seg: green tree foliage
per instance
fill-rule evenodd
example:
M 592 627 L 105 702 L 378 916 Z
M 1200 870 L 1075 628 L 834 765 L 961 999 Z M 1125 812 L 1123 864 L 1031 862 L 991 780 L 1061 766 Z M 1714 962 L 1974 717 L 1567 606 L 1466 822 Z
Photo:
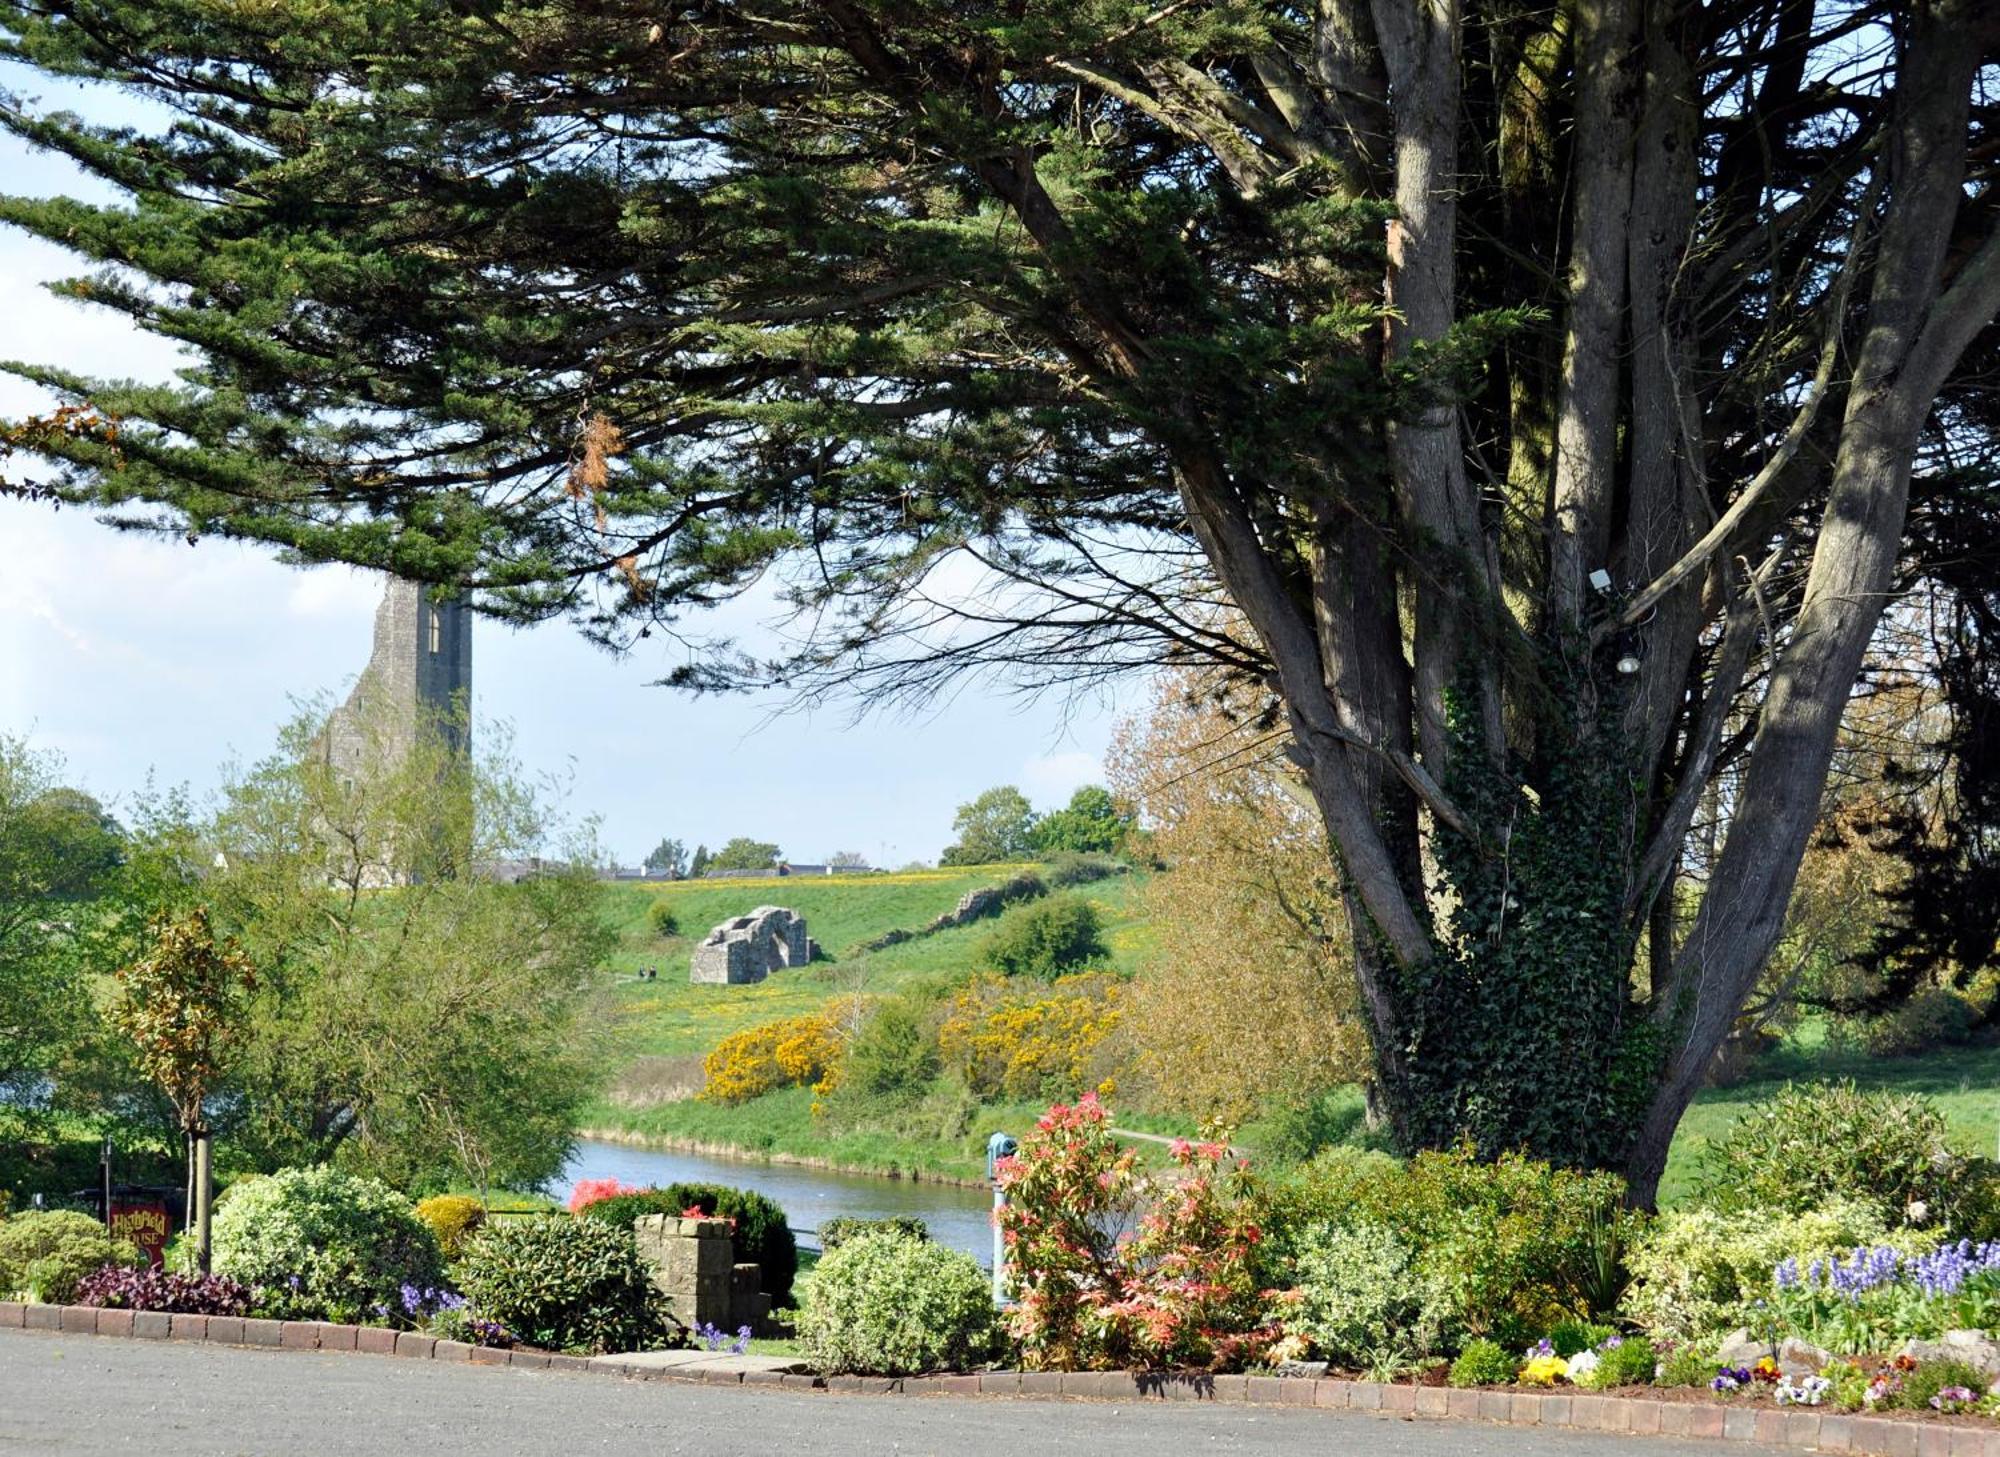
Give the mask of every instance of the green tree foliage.
M 685 848 L 678 839 L 665 838 L 647 855 L 643 863 L 645 868 L 657 877 L 669 879 L 681 879 L 688 873 L 688 856 Z
M 779 847 L 773 843 L 761 842 L 745 837 L 735 837 L 727 842 L 709 858 L 704 867 L 708 871 L 769 869 L 780 859 Z
M 1014 786 L 999 786 L 986 791 L 957 809 L 953 826 L 957 839 L 940 854 L 940 866 L 963 866 L 1009 862 L 1033 858 L 1036 848 L 1034 833 L 1036 818 L 1028 799 Z
M 232 936 L 259 974 L 216 1112 L 216 1134 L 259 1167 L 336 1161 L 411 1191 L 457 1183 L 531 1187 L 558 1171 L 572 1144 L 575 1113 L 594 1087 L 590 977 L 610 943 L 591 845 L 551 819 L 507 755 L 504 735 L 485 734 L 497 746 L 475 762 L 439 724 L 423 724 L 407 739 L 368 709 L 358 732 L 398 737 L 365 774 L 347 775 L 322 750 L 325 715 L 311 710 L 285 729 L 275 755 L 227 779 L 213 814 L 195 816 L 172 798 L 147 807 L 134 848 L 135 883 L 166 910 L 196 901 L 208 907 L 217 934 Z M 506 885 L 482 878 L 480 865 L 540 856 L 550 871 Z
M 699 878 L 710 868 L 711 862 L 710 853 L 705 845 L 698 845 L 689 861 L 688 878 Z
M 1036 852 L 1045 858 L 1063 854 L 1109 854 L 1121 848 L 1133 823 L 1133 815 L 1118 805 L 1109 790 L 1098 785 L 1078 788 L 1065 808 L 1041 817 L 1034 825 L 1030 835 Z
M 247 1002 L 256 985 L 254 968 L 229 940 L 215 937 L 206 906 L 198 905 L 180 914 L 162 914 L 148 927 L 146 953 L 117 972 L 118 992 L 107 1013 L 114 1028 L 133 1045 L 138 1066 L 172 1103 L 181 1129 L 191 1135 L 205 1126 L 205 1104 L 224 1077 L 228 1057 L 242 1038 Z
M 1650 1200 L 1675 1126 L 1764 969 L 1821 802 L 1841 718 L 1896 580 L 1912 489 L 1966 464 L 1990 479 L 2000 235 L 1979 188 L 1995 120 L 1983 71 L 1999 20 L 1986 0 L 1473 7 L 1263 0 L 968 3 L 380 3 L 376 0 L 0 0 L 1 52 L 61 81 L 125 88 L 173 112 L 158 131 L 0 107 L 0 122 L 123 193 L 105 202 L 4 198 L 0 218 L 104 268 L 60 287 L 190 349 L 173 386 L 121 384 L 23 364 L 82 424 L 9 436 L 61 467 L 43 493 L 184 535 L 224 533 L 472 591 L 481 609 L 520 620 L 565 615 L 612 647 L 663 629 L 690 643 L 670 682 L 697 689 L 769 684 L 927 701 L 982 673 L 1071 688 L 1169 660 L 1259 685 L 1338 859 L 1384 1114 L 1406 1147 L 1456 1140 L 1626 1168 Z M 687 613 L 775 582 L 800 630 L 774 662 L 692 635 Z
M 101 891 L 123 857 L 122 834 L 92 798 L 59 784 L 60 763 L 22 740 L 0 734 L 0 1104 L 31 1105 L 39 1101 L 39 1086 L 60 1058 L 88 1029 L 90 1008 L 82 967 L 96 916 L 86 902 Z

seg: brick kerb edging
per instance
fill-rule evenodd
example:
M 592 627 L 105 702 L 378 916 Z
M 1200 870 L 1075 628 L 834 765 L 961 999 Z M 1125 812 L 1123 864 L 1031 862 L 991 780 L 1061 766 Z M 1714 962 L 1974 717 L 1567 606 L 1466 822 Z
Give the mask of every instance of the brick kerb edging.
M 903 1378 L 797 1375 L 645 1366 L 548 1353 L 481 1347 L 373 1327 L 0 1302 L 0 1327 L 88 1335 L 367 1354 L 650 1380 L 915 1396 L 1053 1397 L 1090 1400 L 1219 1402 L 1348 1410 L 1408 1418 L 1445 1418 L 1615 1433 L 1747 1441 L 1770 1446 L 1877 1457 L 2000 1457 L 2000 1430 L 1808 1410 L 1677 1402 L 1582 1393 L 1424 1387 L 1356 1381 L 1239 1375 L 1109 1372 L 1066 1373 L 1006 1371 Z

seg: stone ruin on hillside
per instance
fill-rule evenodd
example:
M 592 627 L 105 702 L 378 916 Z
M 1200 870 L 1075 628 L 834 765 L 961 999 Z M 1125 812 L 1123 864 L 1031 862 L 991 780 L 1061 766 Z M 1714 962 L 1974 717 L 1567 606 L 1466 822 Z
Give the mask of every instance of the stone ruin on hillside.
M 808 937 L 806 919 L 790 909 L 766 906 L 717 925 L 693 951 L 690 969 L 691 984 L 743 984 L 761 982 L 771 972 L 783 968 L 804 966 L 819 954 L 819 946 Z

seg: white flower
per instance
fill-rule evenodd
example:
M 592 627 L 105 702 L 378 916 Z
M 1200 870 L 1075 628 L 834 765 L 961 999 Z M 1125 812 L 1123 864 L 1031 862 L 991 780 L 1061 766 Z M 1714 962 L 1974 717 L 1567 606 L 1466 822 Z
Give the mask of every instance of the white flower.
M 1911 1201 L 1906 1210 L 1908 1222 L 1914 1225 L 1920 1225 L 1925 1222 L 1929 1214 L 1928 1204 L 1920 1199 Z
M 1570 1357 L 1567 1363 L 1566 1374 L 1569 1381 L 1574 1384 L 1581 1384 L 1599 1367 L 1599 1355 L 1593 1350 L 1584 1350 Z

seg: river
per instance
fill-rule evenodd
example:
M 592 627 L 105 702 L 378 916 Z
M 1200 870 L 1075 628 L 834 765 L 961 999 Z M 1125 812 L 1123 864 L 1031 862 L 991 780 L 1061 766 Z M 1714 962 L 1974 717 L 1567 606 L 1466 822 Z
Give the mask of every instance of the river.
M 833 1172 L 805 1166 L 647 1148 L 617 1143 L 585 1140 L 550 1189 L 554 1197 L 566 1202 L 575 1183 L 583 1179 L 615 1178 L 627 1185 L 656 1186 L 677 1182 L 708 1182 L 755 1190 L 778 1203 L 803 1242 L 816 1244 L 819 1224 L 837 1216 L 876 1218 L 910 1214 L 923 1218 L 934 1241 L 973 1255 L 986 1268 L 992 1265 L 991 1193 L 984 1189 Z

